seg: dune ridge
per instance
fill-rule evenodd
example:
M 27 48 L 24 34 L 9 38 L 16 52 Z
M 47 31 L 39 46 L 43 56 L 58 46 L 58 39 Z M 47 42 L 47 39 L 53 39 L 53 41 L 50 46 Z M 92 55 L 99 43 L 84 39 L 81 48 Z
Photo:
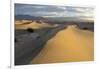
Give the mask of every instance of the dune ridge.
M 25 20 L 22 22 L 18 21 L 20 22 L 17 21 L 15 25 L 15 28 L 18 29 L 28 29 L 26 28 L 38 29 L 51 27 L 56 27 L 47 23 L 42 22 L 40 23 L 34 22 L 36 21 L 33 22 Z
M 34 58 L 33 57 L 32 63 L 35 64 L 50 63 L 66 62 L 85 61 L 92 61 L 94 59 L 93 54 L 94 56 L 93 52 L 94 52 L 93 50 L 94 46 L 93 48 L 94 42 L 94 36 L 93 32 L 86 30 L 81 30 L 78 28 L 76 27 L 78 26 L 71 25 L 65 28 L 65 29 L 58 32 L 54 37 L 47 41 L 47 42 L 44 47 L 38 55 Z

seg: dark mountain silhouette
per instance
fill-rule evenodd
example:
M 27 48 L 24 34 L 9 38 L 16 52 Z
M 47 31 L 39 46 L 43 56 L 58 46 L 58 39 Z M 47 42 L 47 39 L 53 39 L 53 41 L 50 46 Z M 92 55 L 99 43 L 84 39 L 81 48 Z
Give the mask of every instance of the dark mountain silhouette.
M 38 20 L 45 19 L 43 17 L 39 17 L 27 15 L 15 15 L 15 20 Z

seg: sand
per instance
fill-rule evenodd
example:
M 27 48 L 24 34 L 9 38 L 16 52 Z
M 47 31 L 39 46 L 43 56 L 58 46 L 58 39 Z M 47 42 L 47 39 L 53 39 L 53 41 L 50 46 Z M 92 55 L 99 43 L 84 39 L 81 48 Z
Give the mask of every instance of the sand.
M 26 21 L 23 20 L 22 22 L 18 21 L 16 21 L 15 25 L 15 29 L 28 29 L 26 28 L 38 29 L 51 27 L 56 27 L 54 26 L 53 26 L 47 23 L 41 22 L 42 23 L 38 23 L 34 21 L 35 22 L 32 22 L 28 21 L 30 22 Z
M 86 30 L 81 30 L 75 26 L 71 25 L 71 26 L 66 27 L 66 29 L 59 31 L 54 37 L 47 41 L 47 43 L 46 43 L 44 48 L 41 51 L 32 61 L 33 64 L 37 64 L 48 63 L 54 63 L 65 62 L 69 62 L 84 61 L 90 61 L 94 59 L 93 55 L 94 56 L 93 52 L 95 51 L 93 51 L 94 47 L 93 48 L 94 44 L 94 36 L 93 32 Z

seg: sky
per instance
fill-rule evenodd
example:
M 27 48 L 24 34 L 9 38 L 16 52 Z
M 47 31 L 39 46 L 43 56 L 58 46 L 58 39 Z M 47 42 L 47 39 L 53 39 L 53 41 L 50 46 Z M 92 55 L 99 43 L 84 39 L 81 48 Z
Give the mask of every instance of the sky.
M 48 17 L 71 17 L 84 18 L 93 19 L 94 16 L 93 13 L 94 8 L 92 7 L 88 7 L 90 6 L 86 7 L 87 6 L 83 7 L 77 6 L 78 7 L 72 6 L 64 6 L 50 5 L 45 5 L 31 4 L 15 4 L 15 15 L 29 15 L 33 16 Z

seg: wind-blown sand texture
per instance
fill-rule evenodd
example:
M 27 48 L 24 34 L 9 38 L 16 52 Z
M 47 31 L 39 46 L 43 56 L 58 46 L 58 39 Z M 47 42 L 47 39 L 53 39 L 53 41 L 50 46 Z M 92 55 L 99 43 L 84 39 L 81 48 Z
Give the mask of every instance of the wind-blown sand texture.
M 66 29 L 59 31 L 52 39 L 48 40 L 46 44 L 39 54 L 32 60 L 33 65 L 34 64 L 49 63 L 67 62 L 71 62 L 80 61 L 90 61 L 94 59 L 94 55 L 93 51 L 94 52 L 93 50 L 94 46 L 93 48 L 94 44 L 94 36 L 93 32 L 86 30 L 80 30 L 79 28 L 75 28 L 77 27 L 72 25 L 67 27 L 66 28 Z

